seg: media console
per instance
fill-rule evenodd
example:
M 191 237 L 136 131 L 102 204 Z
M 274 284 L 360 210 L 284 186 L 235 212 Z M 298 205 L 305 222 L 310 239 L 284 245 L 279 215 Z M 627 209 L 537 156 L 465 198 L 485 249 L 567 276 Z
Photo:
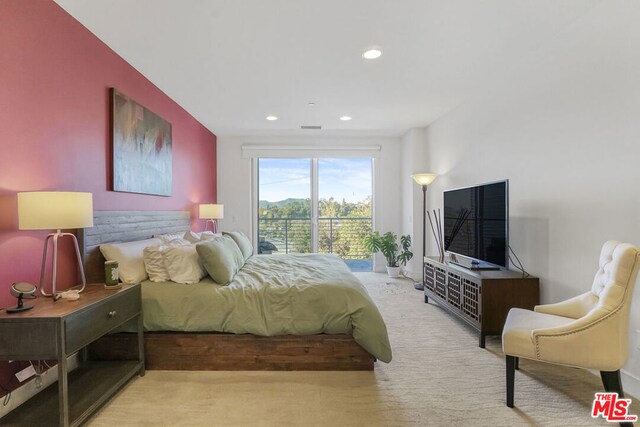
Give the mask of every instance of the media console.
M 539 303 L 539 279 L 531 276 L 524 278 L 522 273 L 507 270 L 491 271 L 480 271 L 467 269 L 446 261 L 440 263 L 437 257 L 424 257 L 423 272 L 425 303 L 429 303 L 429 297 L 444 309 L 460 318 L 479 332 L 479 347 L 484 348 L 486 335 L 500 335 L 502 331 L 509 309 L 515 307 L 531 309 Z

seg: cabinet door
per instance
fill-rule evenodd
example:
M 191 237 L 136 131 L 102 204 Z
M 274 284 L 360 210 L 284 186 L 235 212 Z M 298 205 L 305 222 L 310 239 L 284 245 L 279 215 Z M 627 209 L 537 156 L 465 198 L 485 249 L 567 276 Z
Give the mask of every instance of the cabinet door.
M 464 315 L 479 327 L 482 321 L 481 316 L 481 298 L 482 288 L 481 281 L 469 277 L 463 276 L 461 277 L 462 297 L 462 303 L 461 310 Z
M 435 266 L 429 263 L 424 263 L 424 279 L 425 285 L 427 289 L 433 292 L 435 292 Z
M 456 308 L 457 310 L 461 310 L 461 275 L 460 275 L 453 271 L 448 271 L 447 284 L 447 301 L 451 306 Z
M 446 284 L 447 274 L 446 270 L 436 265 L 435 270 L 435 286 L 434 292 L 440 297 L 446 301 L 447 295 Z

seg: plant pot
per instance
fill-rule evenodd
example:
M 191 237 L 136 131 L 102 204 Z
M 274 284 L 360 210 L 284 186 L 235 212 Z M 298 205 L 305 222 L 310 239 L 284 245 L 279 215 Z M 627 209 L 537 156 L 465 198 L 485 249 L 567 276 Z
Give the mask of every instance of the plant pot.
M 400 277 L 400 273 L 401 267 L 391 267 L 387 266 L 386 269 L 387 267 L 388 276 L 391 278 L 396 278 Z

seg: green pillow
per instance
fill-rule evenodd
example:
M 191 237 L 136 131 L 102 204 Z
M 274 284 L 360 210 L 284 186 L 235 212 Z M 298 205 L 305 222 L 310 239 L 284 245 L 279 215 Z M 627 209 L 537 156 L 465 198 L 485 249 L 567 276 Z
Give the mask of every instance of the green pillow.
M 240 250 L 234 240 L 227 236 L 224 236 L 196 244 L 196 250 L 205 268 L 211 277 L 216 283 L 225 285 L 229 283 L 244 264 L 244 258 Z
M 253 252 L 253 247 L 248 237 L 242 232 L 237 231 L 235 232 L 223 232 L 223 234 L 232 238 L 235 242 L 241 251 L 243 255 L 245 260 L 252 256 Z

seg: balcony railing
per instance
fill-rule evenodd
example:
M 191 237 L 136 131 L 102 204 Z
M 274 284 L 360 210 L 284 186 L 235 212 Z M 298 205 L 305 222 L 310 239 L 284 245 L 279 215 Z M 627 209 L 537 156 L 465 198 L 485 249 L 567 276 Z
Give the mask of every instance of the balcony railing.
M 318 219 L 318 253 L 334 253 L 346 260 L 371 260 L 371 253 L 367 252 L 364 243 L 364 238 L 372 232 L 372 218 L 346 218 L 324 217 Z M 307 218 L 259 218 L 258 224 L 259 240 L 259 253 L 311 253 L 311 220 Z

